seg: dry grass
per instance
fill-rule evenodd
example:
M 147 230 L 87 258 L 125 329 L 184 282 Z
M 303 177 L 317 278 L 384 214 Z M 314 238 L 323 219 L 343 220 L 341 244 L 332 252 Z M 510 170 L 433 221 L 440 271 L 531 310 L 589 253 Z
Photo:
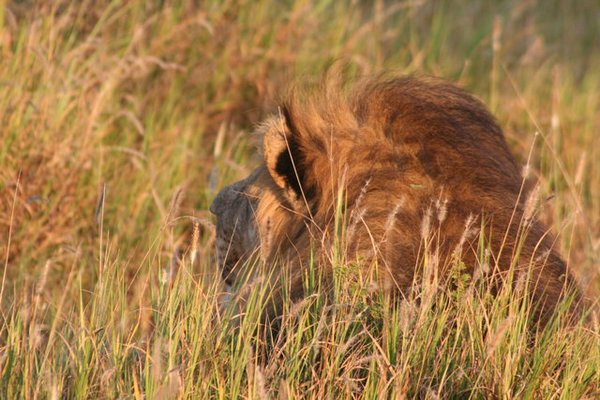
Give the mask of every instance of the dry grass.
M 596 149 L 600 148 L 600 28 L 596 1 L 569 3 L 558 1 L 455 2 L 409 1 L 396 4 L 319 1 L 264 2 L 192 1 L 58 1 L 14 2 L 0 0 L 0 263 L 2 270 L 0 302 L 0 398 L 191 398 L 377 396 L 436 398 L 593 398 L 600 395 L 600 335 L 597 322 L 568 330 L 558 324 L 539 337 L 534 348 L 523 326 L 528 316 L 519 297 L 507 292 L 492 302 L 480 288 L 456 303 L 454 292 L 435 292 L 431 304 L 413 299 L 392 310 L 384 299 L 366 300 L 361 291 L 340 294 L 338 308 L 328 303 L 313 282 L 314 294 L 288 311 L 273 359 L 261 363 L 261 336 L 255 332 L 261 300 L 257 297 L 255 312 L 236 334 L 224 329 L 228 316 L 219 315 L 212 251 L 212 233 L 204 211 L 220 186 L 245 175 L 252 166 L 252 140 L 246 132 L 276 104 L 277 96 L 291 77 L 314 75 L 335 58 L 344 58 L 361 74 L 387 69 L 444 76 L 477 94 L 495 113 L 516 155 L 539 182 L 537 211 L 560 238 L 560 249 L 591 299 L 600 294 L 600 157 Z M 185 230 L 192 231 L 196 220 L 195 264 L 188 250 L 179 269 L 173 268 L 171 257 Z

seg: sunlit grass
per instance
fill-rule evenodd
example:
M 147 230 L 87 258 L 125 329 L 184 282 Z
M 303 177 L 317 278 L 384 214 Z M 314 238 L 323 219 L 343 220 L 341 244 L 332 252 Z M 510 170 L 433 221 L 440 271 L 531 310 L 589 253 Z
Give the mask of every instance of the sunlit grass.
M 173 1 L 162 4 L 139 1 L 66 2 L 0 2 L 0 261 L 2 279 L 0 295 L 0 398 L 239 398 L 299 397 L 538 398 L 594 398 L 600 394 L 600 332 L 595 318 L 566 329 L 558 319 L 538 336 L 527 330 L 527 302 L 508 288 L 493 299 L 484 283 L 461 279 L 450 289 L 416 288 L 406 300 L 397 303 L 364 290 L 369 284 L 338 285 L 332 298 L 320 286 L 318 256 L 307 279 L 307 298 L 285 308 L 276 338 L 259 326 L 261 311 L 269 297 L 266 288 L 254 292 L 238 331 L 234 328 L 239 310 L 220 308 L 223 288 L 213 262 L 213 238 L 206 208 L 220 187 L 245 175 L 255 164 L 252 126 L 275 107 L 279 95 L 291 78 L 314 79 L 332 60 L 341 58 L 360 74 L 390 69 L 405 73 L 434 74 L 457 82 L 483 100 L 497 116 L 513 152 L 524 166 L 531 152 L 529 176 L 539 181 L 539 215 L 559 238 L 559 247 L 589 298 L 596 299 L 600 289 L 600 159 L 595 149 L 600 148 L 600 48 L 597 2 L 403 2 L 395 4 L 318 1 L 267 2 Z M 354 272 L 353 260 L 345 260 L 341 244 L 328 262 L 346 278 Z M 182 263 L 172 264 L 176 247 L 182 248 Z M 189 246 L 195 222 L 197 241 Z

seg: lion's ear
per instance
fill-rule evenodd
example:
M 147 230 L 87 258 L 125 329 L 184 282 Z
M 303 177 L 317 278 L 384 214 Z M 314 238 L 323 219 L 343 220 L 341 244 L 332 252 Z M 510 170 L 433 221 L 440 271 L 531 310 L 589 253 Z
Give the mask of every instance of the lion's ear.
M 304 195 L 302 188 L 306 168 L 305 161 L 306 158 L 299 143 L 300 136 L 296 131 L 288 109 L 284 107 L 282 111 L 283 118 L 278 118 L 269 123 L 264 132 L 263 147 L 263 152 L 266 166 L 271 176 L 276 184 L 290 194 L 292 198 L 301 199 Z

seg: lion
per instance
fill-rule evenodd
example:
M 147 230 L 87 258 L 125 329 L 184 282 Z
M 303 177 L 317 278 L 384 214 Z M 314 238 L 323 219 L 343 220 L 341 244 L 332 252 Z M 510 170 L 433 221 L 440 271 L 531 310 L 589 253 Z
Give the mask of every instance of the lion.
M 362 78 L 349 87 L 330 75 L 316 88 L 293 88 L 282 102 L 278 113 L 266 119 L 256 130 L 262 141 L 262 164 L 245 179 L 223 189 L 215 198 L 209 210 L 217 217 L 217 259 L 224 280 L 234 288 L 254 260 L 267 267 L 269 281 L 285 273 L 291 280 L 289 294 L 293 300 L 303 297 L 302 279 L 312 254 L 334 243 L 341 199 L 346 228 L 344 249 L 347 257 L 377 268 L 377 285 L 385 291 L 403 294 L 410 290 L 422 262 L 424 243 L 435 237 L 438 276 L 446 276 L 457 257 L 472 276 L 481 267 L 481 243 L 485 243 L 489 258 L 489 275 L 515 271 L 517 278 L 528 278 L 531 297 L 536 305 L 534 320 L 546 321 L 565 293 L 577 293 L 577 286 L 554 245 L 555 239 L 536 217 L 527 201 L 528 189 L 518 164 L 509 150 L 502 130 L 482 102 L 455 85 L 430 77 L 386 77 Z M 270 312 L 278 313 L 276 304 Z

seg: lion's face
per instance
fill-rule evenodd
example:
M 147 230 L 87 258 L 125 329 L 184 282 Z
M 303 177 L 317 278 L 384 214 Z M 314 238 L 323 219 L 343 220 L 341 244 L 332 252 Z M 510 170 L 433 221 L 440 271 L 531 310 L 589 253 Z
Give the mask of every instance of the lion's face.
M 246 271 L 244 267 L 248 267 L 253 261 L 269 262 L 284 243 L 290 244 L 290 236 L 294 233 L 296 241 L 306 226 L 301 222 L 305 217 L 306 203 L 289 182 L 296 179 L 289 174 L 295 174 L 291 159 L 284 157 L 289 153 L 286 137 L 289 133 L 284 118 L 274 116 L 266 120 L 259 128 L 259 133 L 263 139 L 263 148 L 264 164 L 252 172 L 249 176 L 222 189 L 217 195 L 210 206 L 210 210 L 216 217 L 216 245 L 217 261 L 223 277 L 227 284 L 235 284 Z
M 303 225 L 299 220 L 301 212 L 295 211 L 294 207 L 300 207 L 295 195 L 276 183 L 277 175 L 273 176 L 267 167 L 261 166 L 252 172 L 249 176 L 222 189 L 211 204 L 210 210 L 216 217 L 216 250 L 218 264 L 224 279 L 230 285 L 235 284 L 248 270 L 257 261 L 265 262 L 271 259 L 292 232 L 302 229 Z M 261 127 L 265 140 L 265 155 L 271 154 L 273 149 L 269 146 L 273 144 L 269 139 L 269 129 L 280 129 L 280 124 L 274 117 Z

